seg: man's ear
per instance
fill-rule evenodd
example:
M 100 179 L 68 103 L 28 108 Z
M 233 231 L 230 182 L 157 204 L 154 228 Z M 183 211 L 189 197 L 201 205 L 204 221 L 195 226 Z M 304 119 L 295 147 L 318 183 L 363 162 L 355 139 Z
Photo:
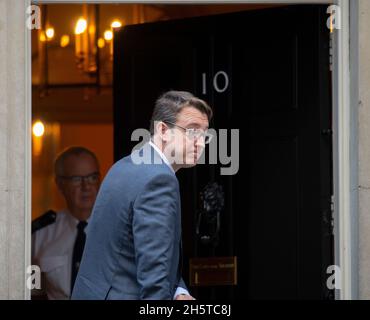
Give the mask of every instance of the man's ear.
M 169 141 L 169 137 L 168 135 L 170 130 L 169 129 L 164 122 L 159 121 L 157 122 L 156 123 L 156 131 L 157 135 L 161 138 L 162 141 L 167 142 Z

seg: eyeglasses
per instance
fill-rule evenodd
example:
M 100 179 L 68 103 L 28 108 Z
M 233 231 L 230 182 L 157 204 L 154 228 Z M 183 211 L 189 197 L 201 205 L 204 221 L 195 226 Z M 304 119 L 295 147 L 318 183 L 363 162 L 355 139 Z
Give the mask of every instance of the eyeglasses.
M 166 121 L 165 123 L 173 125 L 184 130 L 186 135 L 191 139 L 198 139 L 202 138 L 204 139 L 204 143 L 207 144 L 210 142 L 213 136 L 207 131 L 201 130 L 203 129 L 187 128 L 183 127 L 171 122 Z
M 67 180 L 73 185 L 77 186 L 81 185 L 83 181 L 86 183 L 91 185 L 96 184 L 99 182 L 100 177 L 100 173 L 98 172 L 97 172 L 92 173 L 92 174 L 84 176 L 57 176 L 60 178 Z

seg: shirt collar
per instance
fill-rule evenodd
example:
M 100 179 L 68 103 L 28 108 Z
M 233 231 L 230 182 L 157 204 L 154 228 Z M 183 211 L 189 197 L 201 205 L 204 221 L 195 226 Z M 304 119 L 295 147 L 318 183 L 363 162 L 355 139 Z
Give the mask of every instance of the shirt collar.
M 173 168 L 166 157 L 160 149 L 154 144 L 152 140 L 150 140 L 149 143 L 153 148 L 159 155 L 166 165 L 170 168 L 173 173 L 175 173 L 174 169 Z
M 70 210 L 67 209 L 63 210 L 63 212 L 66 216 L 67 220 L 69 224 L 72 229 L 75 229 L 80 221 L 73 216 L 69 211 Z M 86 218 L 86 221 L 88 224 L 91 217 L 91 214 L 87 220 Z

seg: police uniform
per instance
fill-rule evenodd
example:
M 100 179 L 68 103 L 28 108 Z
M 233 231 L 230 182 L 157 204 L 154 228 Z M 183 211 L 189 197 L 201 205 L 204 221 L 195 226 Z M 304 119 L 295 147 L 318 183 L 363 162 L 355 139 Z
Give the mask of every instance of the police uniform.
M 72 216 L 66 209 L 56 213 L 51 210 L 32 222 L 32 264 L 40 267 L 42 274 L 42 289 L 46 292 L 48 299 L 69 299 L 71 292 L 72 259 L 74 246 L 78 231 L 77 227 L 79 220 Z M 86 233 L 86 229 L 83 231 Z

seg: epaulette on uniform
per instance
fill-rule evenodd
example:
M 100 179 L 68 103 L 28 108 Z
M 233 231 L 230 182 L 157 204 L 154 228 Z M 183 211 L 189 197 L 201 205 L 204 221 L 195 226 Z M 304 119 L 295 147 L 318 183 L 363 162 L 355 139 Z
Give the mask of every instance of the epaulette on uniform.
M 56 212 L 52 210 L 50 210 L 48 211 L 39 217 L 32 221 L 32 234 L 37 231 L 55 222 L 56 220 Z

